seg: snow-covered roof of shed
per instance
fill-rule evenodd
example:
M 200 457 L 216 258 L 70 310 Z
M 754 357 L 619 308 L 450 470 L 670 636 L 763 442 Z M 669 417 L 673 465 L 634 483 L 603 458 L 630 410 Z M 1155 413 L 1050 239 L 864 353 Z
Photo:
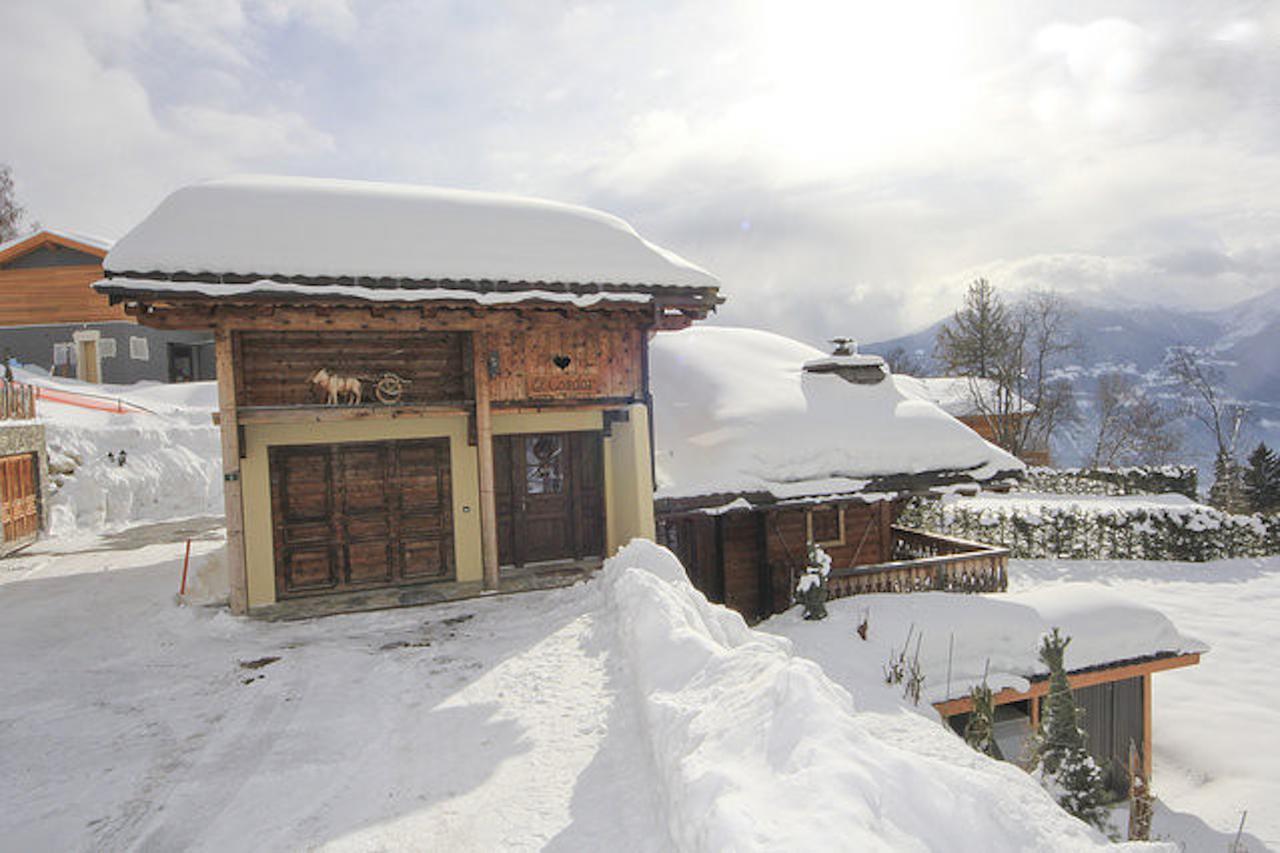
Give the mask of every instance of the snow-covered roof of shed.
M 768 332 L 743 328 L 699 327 L 657 336 L 651 344 L 658 499 L 765 492 L 780 500 L 875 491 L 894 478 L 949 474 L 972 481 L 984 481 L 1025 468 L 1016 458 L 991 444 L 929 402 L 908 398 L 889 380 L 870 385 L 853 384 L 835 375 L 804 372 L 804 364 L 825 357 L 812 346 Z
M 991 379 L 964 377 L 916 377 L 904 375 L 894 375 L 894 380 L 900 390 L 909 397 L 934 403 L 948 413 L 956 417 L 977 416 L 985 411 L 997 411 L 1001 408 L 997 403 L 999 391 L 995 382 Z M 1035 407 L 1015 394 L 1009 409 L 1010 413 L 1031 413 Z
M 631 285 L 649 288 L 716 288 L 717 280 L 709 273 L 668 250 L 644 240 L 623 219 L 591 209 L 539 199 L 419 186 L 344 180 L 267 176 L 244 176 L 211 181 L 178 189 L 113 247 L 104 264 L 109 274 L 181 277 L 212 275 L 270 278 L 346 278 L 452 282 L 490 282 Z

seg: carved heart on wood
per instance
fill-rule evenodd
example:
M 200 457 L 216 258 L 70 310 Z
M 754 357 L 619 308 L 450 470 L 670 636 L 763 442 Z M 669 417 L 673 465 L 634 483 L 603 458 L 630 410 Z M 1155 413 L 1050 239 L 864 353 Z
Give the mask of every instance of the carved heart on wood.
M 557 355 L 553 357 L 553 362 L 557 368 L 563 371 L 571 364 L 571 358 L 564 355 Z

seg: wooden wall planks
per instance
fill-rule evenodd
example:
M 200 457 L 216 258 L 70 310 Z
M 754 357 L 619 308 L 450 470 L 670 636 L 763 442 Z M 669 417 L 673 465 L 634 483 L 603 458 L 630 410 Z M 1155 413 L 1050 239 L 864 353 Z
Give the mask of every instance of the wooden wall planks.
M 131 321 L 121 305 L 111 306 L 107 297 L 93 291 L 90 285 L 104 276 L 100 265 L 77 265 L 73 266 L 8 269 L 0 270 L 0 326 L 86 322 Z

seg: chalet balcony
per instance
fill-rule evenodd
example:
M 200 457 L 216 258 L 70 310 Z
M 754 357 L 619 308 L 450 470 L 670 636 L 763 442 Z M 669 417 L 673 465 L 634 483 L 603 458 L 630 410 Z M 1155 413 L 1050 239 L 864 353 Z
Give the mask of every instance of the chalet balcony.
M 829 595 L 832 599 L 867 593 L 902 593 L 922 591 L 938 591 L 972 593 L 1001 592 L 1007 589 L 1008 549 L 895 525 L 892 528 L 894 561 L 832 569 L 828 582 Z

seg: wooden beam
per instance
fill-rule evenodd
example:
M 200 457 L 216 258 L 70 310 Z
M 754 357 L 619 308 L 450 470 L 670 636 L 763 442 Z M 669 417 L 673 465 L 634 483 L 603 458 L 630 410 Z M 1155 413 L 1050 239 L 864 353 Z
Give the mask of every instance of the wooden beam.
M 525 327 L 539 318 L 565 311 L 566 306 L 559 304 L 523 303 L 507 306 L 484 306 L 468 302 L 380 303 L 357 305 L 314 302 L 303 304 L 228 304 L 212 301 L 187 302 L 157 297 L 155 301 L 124 299 L 126 313 L 145 326 L 164 329 L 225 328 L 240 330 L 283 331 L 287 330 L 464 331 L 502 326 Z M 647 318 L 646 305 L 641 303 L 603 303 L 585 308 L 572 308 L 573 313 L 602 318 L 624 316 L 634 321 Z
M 1148 672 L 1142 676 L 1143 730 L 1142 757 L 1144 777 L 1149 784 L 1152 777 L 1153 759 L 1153 729 L 1152 674 Z
M 227 537 L 227 563 L 230 610 L 236 614 L 245 614 L 247 610 L 247 580 L 244 541 L 242 486 L 240 479 L 240 465 L 241 451 L 235 392 L 235 369 L 232 334 L 220 329 L 215 338 L 215 356 L 220 417 L 224 501 Z
M 495 466 L 493 454 L 493 432 L 490 399 L 490 379 L 488 369 L 488 336 L 483 329 L 472 332 L 472 358 L 475 398 L 476 445 L 478 461 L 483 582 L 485 590 L 497 590 L 499 586 L 499 562 L 495 486 Z
M 461 402 L 435 405 L 412 405 L 368 407 L 280 406 L 243 407 L 237 410 L 238 422 L 243 425 L 249 424 L 345 422 L 361 420 L 393 420 L 401 418 L 441 416 L 445 417 L 468 416 L 471 410 Z M 214 424 L 221 422 L 218 414 L 214 412 Z
M 1199 652 L 1169 656 L 1113 667 L 1094 669 L 1067 675 L 1071 690 L 1138 677 L 1149 679 L 1151 673 L 1199 664 L 1200 656 Z M 993 705 L 999 705 L 1041 697 L 1048 694 L 1048 678 L 1033 683 L 1028 690 L 1022 691 L 1006 688 L 993 695 Z M 944 719 L 954 715 L 972 711 L 972 701 L 970 697 L 962 697 L 933 704 Z

